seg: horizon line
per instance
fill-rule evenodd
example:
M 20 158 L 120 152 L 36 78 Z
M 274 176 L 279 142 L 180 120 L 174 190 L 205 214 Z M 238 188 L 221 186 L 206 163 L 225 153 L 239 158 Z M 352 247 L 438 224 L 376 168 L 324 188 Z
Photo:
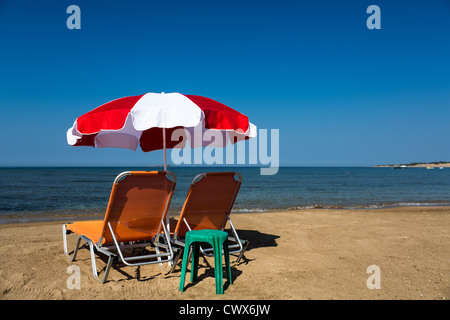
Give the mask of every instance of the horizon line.
M 162 165 L 0 165 L 0 168 L 112 168 L 135 167 L 152 168 L 156 168 L 165 167 Z M 235 167 L 244 168 L 267 168 L 270 166 L 248 165 L 221 165 L 217 166 L 209 165 L 180 165 L 172 166 L 168 165 L 167 168 L 237 168 Z M 309 167 L 362 167 L 360 168 L 369 167 L 375 167 L 378 165 L 280 165 L 279 168 L 286 168 Z

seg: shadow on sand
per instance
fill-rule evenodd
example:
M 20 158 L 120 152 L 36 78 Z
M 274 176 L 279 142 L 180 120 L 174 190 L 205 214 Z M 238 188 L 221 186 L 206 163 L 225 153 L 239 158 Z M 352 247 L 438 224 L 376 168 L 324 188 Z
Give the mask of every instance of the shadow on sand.
M 276 241 L 281 236 L 263 233 L 255 230 L 236 230 L 241 240 L 247 240 L 249 243 L 245 253 L 259 248 L 270 247 L 275 247 L 278 245 Z M 133 276 L 123 270 L 124 264 L 122 263 L 115 264 L 111 267 L 127 278 L 116 281 L 121 281 L 135 279 L 139 281 L 148 281 L 162 275 L 169 277 L 179 277 L 181 272 L 181 267 L 182 259 L 180 259 L 175 269 L 172 273 L 168 273 L 163 270 L 159 273 L 148 277 L 141 277 L 140 267 L 137 267 Z M 204 270 L 204 272 L 199 272 L 199 274 L 196 282 L 202 281 L 202 279 L 215 276 L 214 268 L 205 257 L 201 255 L 201 258 L 199 262 L 199 271 Z M 248 259 L 244 254 L 240 261 L 236 262 L 236 256 L 231 255 L 230 258 L 232 278 L 233 282 L 242 274 L 242 271 L 237 268 L 241 265 L 246 265 L 255 259 Z M 97 258 L 106 264 L 107 260 L 105 256 L 101 255 L 97 255 Z M 188 283 L 185 288 L 188 288 L 195 285 L 195 283 Z M 229 285 L 228 280 L 224 286 L 225 290 Z M 85 249 L 89 250 L 87 245 L 82 245 Z M 189 268 L 187 272 L 191 272 Z

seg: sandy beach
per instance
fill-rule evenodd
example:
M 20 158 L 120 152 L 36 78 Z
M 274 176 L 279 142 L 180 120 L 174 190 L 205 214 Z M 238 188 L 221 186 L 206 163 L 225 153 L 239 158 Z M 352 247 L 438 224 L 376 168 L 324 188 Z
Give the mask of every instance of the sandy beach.
M 243 259 L 238 263 L 232 258 L 232 273 L 234 284 L 225 286 L 224 296 L 215 295 L 213 263 L 210 259 L 200 259 L 199 281 L 191 285 L 187 277 L 185 293 L 178 292 L 180 273 L 179 267 L 171 274 L 166 274 L 156 265 L 137 267 L 123 267 L 112 269 L 107 283 L 101 284 L 92 277 L 89 250 L 81 249 L 75 262 L 69 262 L 63 253 L 61 222 L 17 224 L 5 224 L 0 226 L 0 298 L 5 300 L 16 299 L 35 300 L 114 299 L 176 299 L 279 300 L 382 299 L 441 300 L 450 298 L 450 207 L 404 207 L 399 208 L 368 210 L 329 210 L 317 209 L 294 211 L 239 214 L 233 214 L 232 219 L 241 237 L 250 240 L 250 246 Z M 81 269 L 81 289 L 69 289 L 67 285 L 68 269 L 73 264 Z M 368 278 L 376 274 L 379 276 L 376 281 L 381 288 L 368 289 Z M 377 266 L 380 272 L 368 272 L 369 266 Z M 69 239 L 70 245 L 74 244 L 75 236 Z M 104 266 L 102 260 L 98 260 L 99 268 Z

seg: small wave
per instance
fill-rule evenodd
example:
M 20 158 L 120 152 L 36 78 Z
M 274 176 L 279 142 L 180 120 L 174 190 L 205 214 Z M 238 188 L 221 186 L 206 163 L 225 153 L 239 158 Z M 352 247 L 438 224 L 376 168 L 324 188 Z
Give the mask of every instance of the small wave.
M 85 208 L 87 209 L 57 210 L 33 211 L 7 212 L 0 212 L 0 224 L 17 223 L 41 222 L 54 221 L 70 221 L 90 219 L 100 219 L 104 217 L 105 212 L 105 208 Z M 403 202 L 374 204 L 354 205 L 339 205 L 311 204 L 287 207 L 257 208 L 236 208 L 231 211 L 235 214 L 260 213 L 280 211 L 311 210 L 318 209 L 343 209 L 347 210 L 376 209 L 380 209 L 400 207 L 431 207 L 450 206 L 450 202 L 446 201 L 424 202 L 405 201 Z M 179 213 L 181 210 L 175 210 L 174 213 Z
M 450 202 L 399 202 L 398 205 L 401 206 L 450 206 Z
M 284 211 L 306 210 L 317 209 L 344 209 L 348 210 L 369 209 L 376 209 L 391 208 L 409 206 L 425 207 L 440 206 L 450 206 L 450 202 L 399 202 L 395 203 L 372 204 L 356 205 L 326 205 L 318 204 L 308 205 L 294 206 L 286 208 L 255 209 L 242 209 L 234 210 L 232 211 L 238 213 L 242 213 L 249 212 L 247 213 L 258 212 Z
M 0 213 L 0 224 L 15 223 L 41 222 L 54 221 L 69 221 L 88 219 L 99 219 L 103 217 L 105 213 L 105 209 L 94 209 L 89 209 L 60 210 L 32 211 L 1 212 Z
M 245 209 L 234 209 L 233 208 L 232 213 L 247 213 L 262 212 L 266 212 L 269 210 L 265 209 L 256 208 L 252 209 L 247 209 L 243 208 Z

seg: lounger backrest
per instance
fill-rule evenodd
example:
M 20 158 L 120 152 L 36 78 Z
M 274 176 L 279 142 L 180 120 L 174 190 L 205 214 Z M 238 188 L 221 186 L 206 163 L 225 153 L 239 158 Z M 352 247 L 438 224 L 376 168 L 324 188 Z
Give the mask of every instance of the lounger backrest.
M 176 235 L 182 235 L 187 231 L 184 219 L 188 222 L 189 226 L 192 230 L 211 229 L 220 229 L 224 228 L 234 203 L 241 184 L 242 178 L 240 174 L 233 172 L 218 172 L 216 173 L 207 173 L 197 176 L 192 183 L 180 215 L 175 231 Z M 238 180 L 234 179 L 237 175 Z
M 109 221 L 113 227 L 119 224 L 131 229 L 142 230 L 148 233 L 155 232 L 159 232 L 161 220 L 165 219 L 175 186 L 176 182 L 175 177 L 171 172 L 159 171 L 143 172 L 145 171 L 132 171 L 121 174 L 117 177 L 114 183 L 105 217 L 102 237 L 105 238 L 106 242 L 110 242 L 111 236 L 108 225 Z M 167 177 L 170 176 L 172 180 Z

